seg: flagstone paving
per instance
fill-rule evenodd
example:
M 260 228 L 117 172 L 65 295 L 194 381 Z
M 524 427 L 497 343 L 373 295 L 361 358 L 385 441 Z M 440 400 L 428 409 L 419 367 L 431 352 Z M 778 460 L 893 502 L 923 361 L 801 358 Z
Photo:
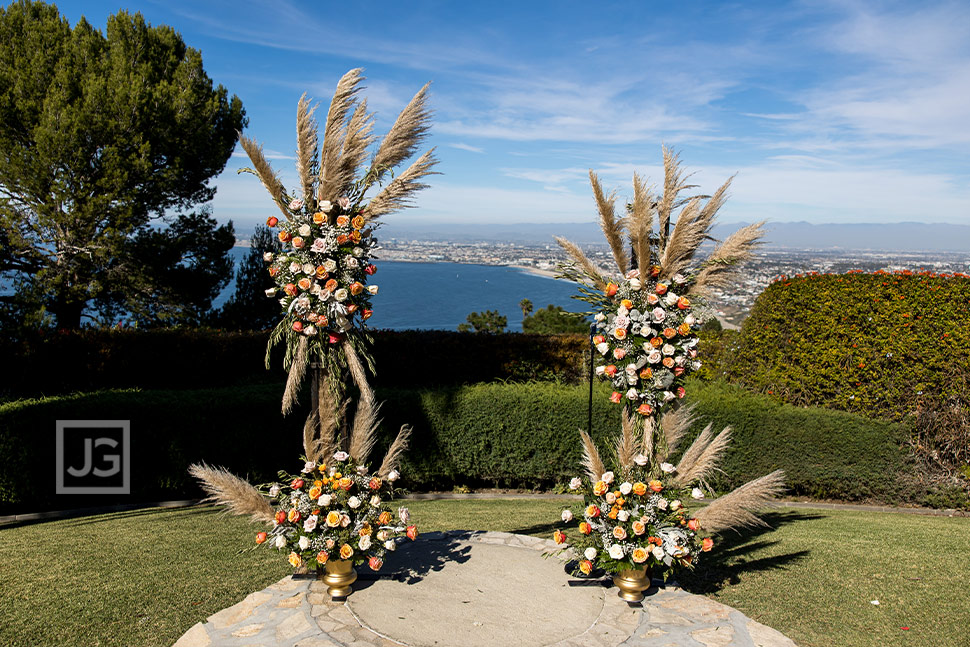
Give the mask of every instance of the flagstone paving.
M 672 586 L 653 588 L 641 604 L 630 605 L 620 599 L 608 580 L 577 580 L 566 575 L 559 559 L 545 556 L 558 549 L 553 542 L 533 537 L 495 532 L 452 531 L 426 534 L 388 555 L 382 577 L 369 577 L 363 569 L 353 594 L 344 601 L 331 601 L 324 584 L 310 578 L 288 577 L 195 625 L 175 643 L 175 647 L 477 647 L 509 646 L 604 647 L 792 647 L 796 644 L 777 631 L 753 621 L 732 608 Z

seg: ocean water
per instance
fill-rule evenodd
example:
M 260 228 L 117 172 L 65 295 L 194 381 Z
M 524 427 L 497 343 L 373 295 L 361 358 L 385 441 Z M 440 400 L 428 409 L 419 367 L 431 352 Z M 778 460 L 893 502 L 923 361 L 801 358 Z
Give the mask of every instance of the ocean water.
M 569 311 L 578 312 L 588 310 L 588 304 L 571 298 L 578 293 L 573 283 L 536 274 L 510 267 L 443 263 L 418 263 L 376 260 L 377 272 L 368 283 L 379 285 L 379 293 L 372 299 L 374 314 L 368 321 L 369 327 L 395 330 L 420 329 L 456 330 L 459 324 L 465 322 L 468 314 L 475 311 L 496 310 L 508 319 L 508 331 L 521 331 L 523 317 L 519 302 L 526 298 L 531 300 L 535 309 L 544 308 L 549 304 L 558 305 Z M 231 283 L 214 302 L 216 307 L 226 300 L 234 288 Z M 237 247 L 232 250 L 237 261 L 247 253 L 248 249 Z

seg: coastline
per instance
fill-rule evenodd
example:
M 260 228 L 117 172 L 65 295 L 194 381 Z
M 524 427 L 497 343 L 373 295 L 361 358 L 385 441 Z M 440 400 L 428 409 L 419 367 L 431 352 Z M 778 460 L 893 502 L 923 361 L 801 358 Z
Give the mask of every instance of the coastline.
M 557 278 L 558 272 L 551 270 L 545 270 L 529 266 L 512 264 L 505 266 L 527 273 L 553 279 Z

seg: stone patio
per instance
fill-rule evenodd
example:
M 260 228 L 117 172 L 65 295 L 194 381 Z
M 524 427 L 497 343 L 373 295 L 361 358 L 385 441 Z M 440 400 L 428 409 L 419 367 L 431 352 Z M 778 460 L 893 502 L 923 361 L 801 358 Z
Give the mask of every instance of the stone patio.
M 495 532 L 454 531 L 428 534 L 388 555 L 381 577 L 369 577 L 365 568 L 347 601 L 332 602 L 323 583 L 311 578 L 288 577 L 193 626 L 175 643 L 175 647 L 392 647 L 515 647 L 546 646 L 569 647 L 727 647 L 792 647 L 795 643 L 778 632 L 750 619 L 734 609 L 671 586 L 651 590 L 643 603 L 631 605 L 621 600 L 609 580 L 579 580 L 567 576 L 559 559 L 547 556 L 558 548 L 553 542 L 533 537 Z

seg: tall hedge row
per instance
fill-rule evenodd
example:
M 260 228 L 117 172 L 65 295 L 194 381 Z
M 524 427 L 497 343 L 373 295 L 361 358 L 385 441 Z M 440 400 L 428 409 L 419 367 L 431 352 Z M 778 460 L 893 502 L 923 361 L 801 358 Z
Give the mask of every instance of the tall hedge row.
M 301 448 L 302 411 L 283 419 L 278 412 L 282 386 L 268 385 L 184 391 L 115 391 L 0 404 L 0 508 L 5 512 L 73 507 L 118 502 L 118 498 L 54 496 L 54 438 L 57 419 L 123 419 L 132 421 L 132 495 L 123 501 L 192 497 L 201 495 L 186 473 L 186 467 L 197 460 L 219 465 L 259 482 L 272 479 L 280 468 L 296 469 Z M 588 386 L 547 383 L 518 384 L 494 383 L 424 389 L 383 388 L 377 394 L 384 401 L 382 435 L 375 456 L 384 450 L 401 423 L 414 425 L 414 439 L 402 467 L 408 488 L 450 488 L 454 485 L 548 487 L 564 482 L 579 472 L 580 451 L 577 429 L 586 427 Z M 791 493 L 844 499 L 913 500 L 918 495 L 908 483 L 909 468 L 902 444 L 908 432 L 903 425 L 868 419 L 849 413 L 793 407 L 719 383 L 692 382 L 688 390 L 704 421 L 713 421 L 716 426 L 733 425 L 736 439 L 723 465 L 725 473 L 718 485 L 727 488 L 780 467 L 787 471 Z M 618 428 L 618 415 L 599 386 L 593 400 L 593 434 L 604 450 Z
M 970 403 L 970 277 L 963 275 L 940 275 L 910 272 L 876 274 L 808 275 L 775 281 L 760 295 L 721 368 L 728 379 L 795 404 L 828 407 L 898 420 L 921 408 L 939 406 L 954 400 Z
M 39 333 L 16 340 L 0 340 L 4 371 L 0 371 L 0 395 L 9 399 L 118 388 L 191 389 L 258 383 L 279 383 L 285 379 L 280 356 L 275 357 L 269 372 L 263 366 L 268 333 L 180 329 L 156 330 L 87 330 L 72 332 Z M 434 386 L 506 379 L 555 379 L 572 382 L 582 379 L 587 337 L 580 335 L 473 334 L 444 331 L 379 331 L 374 331 L 374 354 L 379 367 L 376 386 Z

